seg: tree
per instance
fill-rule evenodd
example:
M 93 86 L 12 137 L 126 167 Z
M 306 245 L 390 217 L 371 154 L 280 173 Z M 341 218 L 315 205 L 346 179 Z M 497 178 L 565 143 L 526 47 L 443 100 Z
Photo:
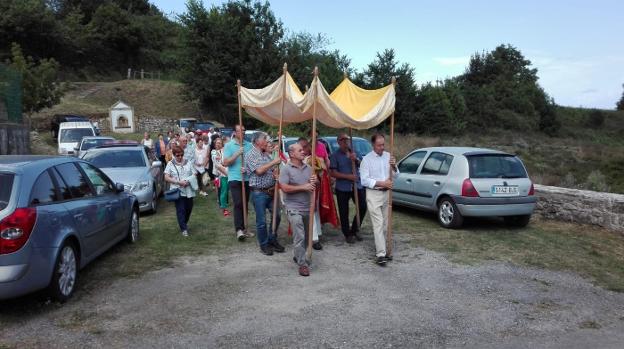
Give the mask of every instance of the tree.
M 11 67 L 22 74 L 22 111 L 27 114 L 29 121 L 32 114 L 39 111 L 44 108 L 53 106 L 59 102 L 63 92 L 61 87 L 57 82 L 57 77 L 60 66 L 54 59 L 42 59 L 37 62 L 30 56 L 25 57 L 19 45 L 13 42 L 11 50 L 12 54 Z
M 616 109 L 619 110 L 624 110 L 624 91 L 621 98 L 616 104 Z M 622 86 L 624 89 L 624 84 Z

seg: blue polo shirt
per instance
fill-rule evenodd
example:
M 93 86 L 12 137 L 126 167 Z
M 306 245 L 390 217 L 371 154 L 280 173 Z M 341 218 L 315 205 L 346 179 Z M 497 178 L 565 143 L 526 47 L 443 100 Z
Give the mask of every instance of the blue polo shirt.
M 238 156 L 234 162 L 227 166 L 228 170 L 228 181 L 241 181 L 241 156 Z M 223 157 L 228 158 L 232 157 L 240 148 L 239 144 L 233 137 L 225 146 L 223 150 Z M 244 156 L 251 150 L 252 146 L 250 142 L 244 140 Z M 247 172 L 245 175 L 245 181 L 249 181 L 249 175 Z
M 331 154 L 330 161 L 330 169 L 336 170 L 337 172 L 345 174 L 353 174 L 352 167 L 352 163 L 348 156 L 340 150 L 338 150 Z M 344 192 L 351 192 L 353 188 L 353 182 L 349 180 L 343 179 L 336 179 L 336 184 L 335 186 L 336 190 Z M 359 179 L 359 171 L 356 164 L 356 174 L 358 177 L 357 183 L 358 185 L 358 189 L 362 189 L 361 181 Z

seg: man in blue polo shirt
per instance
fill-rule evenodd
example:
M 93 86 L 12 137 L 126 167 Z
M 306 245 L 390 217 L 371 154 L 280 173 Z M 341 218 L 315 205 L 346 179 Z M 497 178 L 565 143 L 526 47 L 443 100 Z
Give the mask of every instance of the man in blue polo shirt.
M 349 224 L 349 200 L 355 201 L 355 197 L 353 189 L 354 182 L 357 183 L 360 214 L 360 224 L 363 219 L 367 209 L 366 200 L 366 191 L 362 186 L 358 176 L 359 170 L 357 167 L 359 163 L 355 153 L 349 149 L 350 143 L 350 137 L 344 133 L 338 136 L 339 151 L 332 153 L 330 161 L 330 175 L 336 179 L 335 190 L 336 194 L 341 225 L 341 229 L 346 239 L 347 243 L 352 243 L 363 240 L 359 235 L 359 227 L 357 221 L 357 215 L 355 215 L 350 229 Z M 354 176 L 354 161 L 356 167 Z
M 239 241 L 243 241 L 247 237 L 253 237 L 254 233 L 247 232 L 244 223 L 243 203 L 242 190 L 242 185 L 245 185 L 246 197 L 245 199 L 248 204 L 250 195 L 249 182 L 249 176 L 246 172 L 243 179 L 241 169 L 243 152 L 248 153 L 251 149 L 251 143 L 244 140 L 244 135 L 245 129 L 240 125 L 236 125 L 232 139 L 225 145 L 223 152 L 223 166 L 228 167 L 228 185 L 231 192 L 234 203 L 234 222 L 236 234 Z M 241 148 L 241 142 L 243 145 Z

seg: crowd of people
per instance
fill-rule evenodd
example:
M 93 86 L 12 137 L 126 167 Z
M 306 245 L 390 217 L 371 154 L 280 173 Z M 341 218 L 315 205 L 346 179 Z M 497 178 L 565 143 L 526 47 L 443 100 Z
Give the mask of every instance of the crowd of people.
M 245 129 L 237 124 L 230 138 L 217 132 L 174 134 L 170 130 L 166 137 L 160 133 L 155 141 L 146 132 L 141 143 L 153 149 L 165 166 L 164 172 L 165 180 L 172 189 L 179 189 L 180 197 L 175 203 L 177 220 L 182 236 L 189 236 L 188 224 L 193 208 L 193 198 L 197 195 L 207 196 L 210 191 L 214 191 L 220 209 L 224 217 L 233 216 L 234 235 L 240 242 L 255 236 L 261 253 L 268 256 L 286 251 L 277 238 L 283 207 L 289 226 L 288 232 L 293 234 L 294 258 L 301 276 L 310 276 L 309 261 L 306 256 L 309 229 L 312 228 L 312 247 L 316 250 L 322 250 L 321 238 L 323 224 L 328 223 L 340 228 L 347 243 L 352 244 L 363 240 L 360 234 L 360 227 L 365 215 L 369 214 L 374 234 L 376 263 L 383 266 L 393 258 L 386 252 L 386 240 L 388 213 L 388 190 L 392 189 L 393 178 L 398 174 L 395 158 L 385 151 L 385 136 L 376 133 L 371 139 L 373 151 L 361 158 L 351 150 L 350 137 L 344 132 L 337 137 L 339 149 L 330 156 L 327 148 L 319 140 L 313 147 L 307 138 L 301 137 L 287 148 L 288 157 L 283 155 L 266 132 L 255 132 L 250 142 L 244 139 Z M 255 212 L 255 234 L 248 228 L 246 218 L 250 200 Z M 350 216 L 350 203 L 355 201 L 359 211 Z M 314 204 L 314 216 L 310 216 L 310 206 Z M 334 192 L 337 200 L 338 214 L 334 205 Z M 275 204 L 276 192 L 281 199 Z M 230 212 L 230 196 L 233 201 Z M 332 180 L 336 184 L 332 191 Z

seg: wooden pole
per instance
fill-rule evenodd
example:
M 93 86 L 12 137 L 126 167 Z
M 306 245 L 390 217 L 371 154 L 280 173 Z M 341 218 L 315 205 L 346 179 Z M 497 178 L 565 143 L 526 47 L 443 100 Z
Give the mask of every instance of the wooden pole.
M 239 117 L 240 143 L 241 148 L 242 152 L 240 156 L 241 158 L 241 192 L 243 207 L 243 217 L 245 229 L 246 231 L 248 228 L 247 204 L 246 195 L 246 191 L 245 187 L 244 174 L 243 170 L 245 165 L 244 160 L 244 135 L 242 119 L 241 89 L 241 82 L 239 78 L 237 81 L 238 111 Z
M 352 158 L 351 162 L 352 168 L 352 173 L 355 177 L 353 184 L 354 198 L 356 210 L 356 218 L 357 228 L 359 232 L 361 224 L 361 220 L 359 202 L 359 196 L 357 179 L 357 175 L 356 162 Z M 349 128 L 350 147 L 352 153 L 356 154 L 353 146 L 352 133 L 352 128 Z
M 393 246 L 392 233 L 392 190 L 388 190 L 388 209 L 387 232 L 387 242 L 386 256 L 392 259 L 392 250 Z M 391 157 L 393 155 L 394 145 L 394 110 L 391 116 L 390 137 L 390 146 L 389 151 Z M 392 180 L 393 178 L 393 170 L 394 169 L 390 168 L 389 179 Z M 396 78 L 392 76 L 392 83 L 396 88 Z
M 283 70 L 283 86 L 282 93 L 281 110 L 279 126 L 278 137 L 278 151 L 276 155 L 279 159 L 282 146 L 282 131 L 284 111 L 285 99 L 286 94 L 287 74 L 287 63 L 284 63 Z M 277 223 L 276 220 L 278 207 L 279 195 L 279 186 L 276 182 L 274 189 L 273 201 L 272 224 L 272 230 L 273 234 L 277 235 L 276 228 Z M 278 179 L 279 177 L 280 165 L 275 169 Z
M 313 91 L 314 97 L 313 108 L 312 131 L 311 159 L 312 169 L 312 175 L 316 175 L 315 167 L 316 163 L 316 141 L 317 143 L 316 134 L 316 108 L 318 93 L 318 81 L 316 81 L 318 78 L 318 67 L 315 67 L 314 70 Z M 308 260 L 311 259 L 312 252 L 313 238 L 314 221 L 314 217 L 316 206 L 316 193 L 317 189 L 315 186 L 315 189 L 312 193 L 310 201 L 309 222 L 308 239 L 308 243 L 306 253 L 306 257 Z M 317 184 L 321 182 L 317 182 Z

